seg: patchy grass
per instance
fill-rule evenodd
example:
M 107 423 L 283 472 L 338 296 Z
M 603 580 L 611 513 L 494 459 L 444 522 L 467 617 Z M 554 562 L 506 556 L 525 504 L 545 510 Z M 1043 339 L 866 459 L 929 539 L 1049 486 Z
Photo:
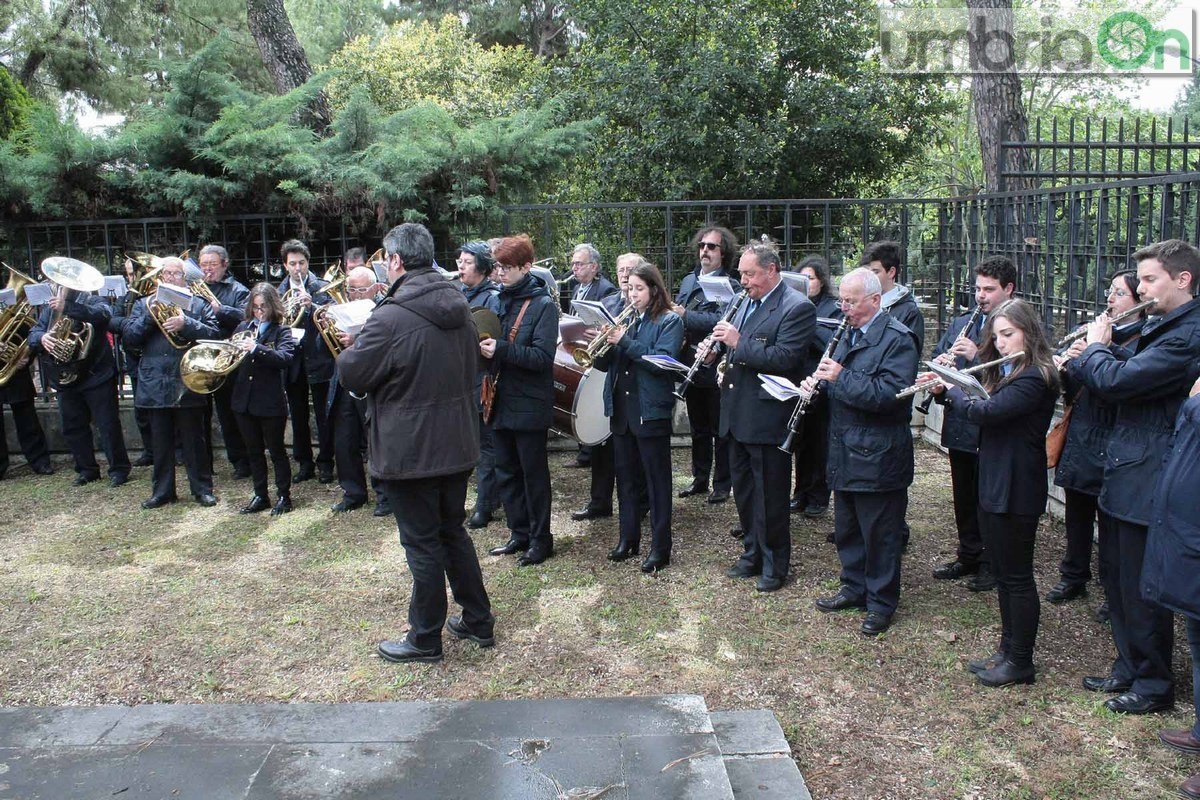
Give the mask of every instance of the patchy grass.
M 954 554 L 948 466 L 938 452 L 922 447 L 910 505 L 912 544 L 905 560 L 901 606 L 894 630 L 874 641 L 860 636 L 858 613 L 820 614 L 812 600 L 837 588 L 837 553 L 823 540 L 832 522 L 793 518 L 794 583 L 768 597 L 721 574 L 741 550 L 727 532 L 737 521 L 732 503 L 711 507 L 700 498 L 676 500 L 672 567 L 652 577 L 641 574 L 635 561 L 612 565 L 604 557 L 616 541 L 616 519 L 574 523 L 568 513 L 586 503 L 588 472 L 554 467 L 556 558 L 532 569 L 516 569 L 513 559 L 488 557 L 485 550 L 507 536 L 499 523 L 474 536 L 498 621 L 499 646 L 487 651 L 446 637 L 444 664 L 396 667 L 374 657 L 375 642 L 402 635 L 410 583 L 392 519 L 374 519 L 368 509 L 341 516 L 327 512 L 339 493 L 311 481 L 296 487 L 297 511 L 279 518 L 237 515 L 250 487 L 218 473 L 219 506 L 204 510 L 187 501 L 148 513 L 137 506 L 148 493 L 146 470 L 129 486 L 113 490 L 102 482 L 71 490 L 66 471 L 54 476 L 11 475 L 0 486 L 0 503 L 11 512 L 0 538 L 0 699 L 5 704 L 81 704 L 167 702 L 320 702 L 699 693 L 712 709 L 771 708 L 776 712 L 813 794 L 820 798 L 992 798 L 1046 800 L 1158 798 L 1167 796 L 1196 766 L 1157 745 L 1157 728 L 1189 726 L 1188 670 L 1182 634 L 1176 660 L 1181 704 L 1171 717 L 1121 718 L 1108 712 L 1078 684 L 1083 675 L 1103 672 L 1113 657 L 1107 629 L 1091 619 L 1099 595 L 1062 607 L 1043 605 L 1036 686 L 986 691 L 963 668 L 967 659 L 992 651 L 999 631 L 994 594 L 973 595 L 960 584 L 932 580 L 931 569 Z M 1036 550 L 1041 590 L 1055 583 L 1063 540 L 1061 527 L 1047 522 Z M 686 484 L 687 451 L 676 451 L 676 489 Z M 574 454 L 555 453 L 560 466 Z

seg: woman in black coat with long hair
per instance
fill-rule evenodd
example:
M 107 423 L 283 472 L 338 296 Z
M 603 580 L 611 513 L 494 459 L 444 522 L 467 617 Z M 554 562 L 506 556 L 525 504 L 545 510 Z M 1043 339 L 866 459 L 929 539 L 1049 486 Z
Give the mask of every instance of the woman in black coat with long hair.
M 240 509 L 240 513 L 255 513 L 271 508 L 271 516 L 278 515 L 293 510 L 290 495 L 291 477 L 290 464 L 284 441 L 284 432 L 288 415 L 286 391 L 287 373 L 296 351 L 291 329 L 284 322 L 284 308 L 277 290 L 268 283 L 259 283 L 251 290 L 245 309 L 246 319 L 237 326 L 235 336 L 244 331 L 254 331 L 254 337 L 246 336 L 242 342 L 246 355 L 234 373 L 231 406 L 246 445 L 254 490 L 254 494 L 248 504 Z M 279 500 L 272 509 L 267 488 L 266 450 L 270 452 Z
M 805 416 L 795 456 L 795 484 L 790 506 L 792 512 L 801 512 L 808 518 L 820 517 L 827 512 L 831 495 L 826 478 L 829 413 L 828 401 L 822 393 L 813 399 Z M 830 278 L 829 268 L 824 258 L 815 255 L 806 257 L 797 265 L 797 271 L 809 279 L 808 296 L 816 307 L 818 323 L 811 342 L 805 374 L 814 371 L 836 328 L 836 321 L 842 317 L 840 304 Z
M 1021 353 L 1010 362 L 984 370 L 980 381 L 991 396 L 986 400 L 968 397 L 960 388 L 949 388 L 941 397 L 947 413 L 980 425 L 979 470 L 979 522 L 986 549 L 992 553 L 1002 625 L 1001 640 L 994 655 L 967 664 L 983 685 L 994 687 L 1034 682 L 1033 652 L 1040 618 L 1040 603 L 1032 569 L 1037 527 L 1047 501 L 1045 438 L 1058 396 L 1059 376 L 1046 335 L 1033 308 L 1019 299 L 1005 301 L 989 315 L 979 356 L 981 364 Z M 944 386 L 933 389 L 939 395 Z

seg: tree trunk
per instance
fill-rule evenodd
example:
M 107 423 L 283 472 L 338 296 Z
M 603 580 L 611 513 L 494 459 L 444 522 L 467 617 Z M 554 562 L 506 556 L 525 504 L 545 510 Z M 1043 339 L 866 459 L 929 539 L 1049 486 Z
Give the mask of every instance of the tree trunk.
M 984 69 L 982 65 L 991 65 L 995 59 L 995 53 L 990 57 L 983 53 L 984 42 L 973 36 L 970 40 L 971 64 L 980 65 L 973 74 L 971 91 L 975 118 L 980 142 L 987 191 L 1009 191 L 1033 187 L 1032 179 L 1025 177 L 1006 179 L 1001 175 L 1001 166 L 1007 172 L 1028 172 L 1031 167 L 1028 149 L 1009 148 L 1001 160 L 1001 144 L 1002 140 L 1021 141 L 1028 139 L 1028 121 L 1024 106 L 1020 78 L 1012 65 L 1002 69 Z M 1011 42 L 1013 26 L 1012 0 L 967 0 L 970 12 L 987 11 L 991 23 L 990 30 L 1006 32 Z
M 246 0 L 248 25 L 257 43 L 264 65 L 274 80 L 278 93 L 283 94 L 305 83 L 312 75 L 311 66 L 290 22 L 282 0 Z M 326 97 L 322 92 L 308 108 L 306 123 L 320 134 L 324 134 L 330 125 L 331 116 Z
M 63 35 L 70 25 L 76 14 L 84 9 L 86 0 L 72 0 L 63 6 L 53 31 L 46 39 L 33 46 L 29 51 L 18 75 L 18 79 L 24 88 L 32 94 L 35 93 L 34 80 L 37 72 L 41 65 L 49 55 L 50 49 Z

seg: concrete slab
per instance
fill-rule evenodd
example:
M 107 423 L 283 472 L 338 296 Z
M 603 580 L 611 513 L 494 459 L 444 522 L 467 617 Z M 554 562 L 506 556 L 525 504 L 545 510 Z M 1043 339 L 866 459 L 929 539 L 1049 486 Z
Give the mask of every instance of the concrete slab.
M 664 798 L 704 798 L 708 800 L 730 800 L 734 797 L 716 738 L 712 733 L 691 735 L 633 736 L 623 739 L 622 744 L 630 800 L 660 800 Z
M 774 714 L 768 710 L 711 712 L 710 718 L 723 754 L 727 756 L 736 755 L 781 754 L 790 756 L 790 747 Z
M 725 759 L 725 768 L 736 800 L 811 800 L 811 795 L 796 764 L 790 757 L 783 756 L 765 757 L 730 757 Z
M 95 744 L 123 718 L 131 712 L 131 708 L 124 706 L 39 708 L 29 707 L 0 708 L 0 747 L 30 748 L 44 746 L 78 746 Z

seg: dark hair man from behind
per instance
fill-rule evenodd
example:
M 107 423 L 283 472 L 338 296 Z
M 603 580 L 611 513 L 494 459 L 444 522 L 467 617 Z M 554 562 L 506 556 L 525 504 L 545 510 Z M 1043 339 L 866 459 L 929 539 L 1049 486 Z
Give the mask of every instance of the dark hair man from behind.
M 380 642 L 377 653 L 392 663 L 441 661 L 443 626 L 459 639 L 470 639 L 483 647 L 494 645 L 494 622 L 475 549 L 464 528 L 467 479 L 479 458 L 475 375 L 479 349 L 475 325 L 462 292 L 432 268 L 434 240 L 420 224 L 408 223 L 393 228 L 383 240 L 391 286 L 354 341 L 336 360 L 341 382 L 348 391 L 367 396 L 369 427 L 368 467 L 392 505 L 413 583 L 408 616 L 410 630 L 402 640 Z M 446 579 L 464 614 L 447 620 Z

